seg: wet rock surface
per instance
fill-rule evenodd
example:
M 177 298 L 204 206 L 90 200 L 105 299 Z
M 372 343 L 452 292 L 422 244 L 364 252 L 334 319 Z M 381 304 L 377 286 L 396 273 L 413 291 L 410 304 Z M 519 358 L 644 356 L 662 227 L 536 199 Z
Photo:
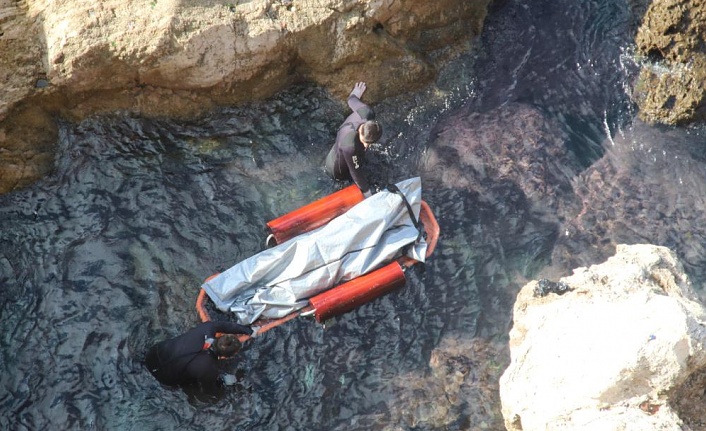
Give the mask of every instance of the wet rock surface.
M 567 283 L 563 282 L 555 282 L 545 279 L 540 279 L 537 283 L 532 294 L 536 297 L 542 297 L 546 296 L 551 293 L 562 295 L 572 290 L 572 289 Z
M 634 88 L 634 98 L 640 107 L 640 115 L 644 120 L 652 123 L 673 124 L 689 123 L 706 119 L 706 25 L 706 2 L 702 0 L 655 0 L 649 5 L 636 36 L 637 53 L 642 56 L 644 61 L 640 75 Z

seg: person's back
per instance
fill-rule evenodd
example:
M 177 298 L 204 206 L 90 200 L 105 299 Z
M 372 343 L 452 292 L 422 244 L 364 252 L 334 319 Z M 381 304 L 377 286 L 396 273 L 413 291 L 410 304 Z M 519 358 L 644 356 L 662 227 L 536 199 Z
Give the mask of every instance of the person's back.
M 228 334 L 245 334 L 249 335 L 253 332 L 247 327 L 229 322 L 207 322 L 199 325 L 180 336 L 162 341 L 151 348 L 145 360 L 146 365 L 150 372 L 162 383 L 168 385 L 188 385 L 196 383 L 200 383 L 206 386 L 216 386 L 219 377 L 218 356 L 231 356 L 237 352 L 240 346 L 236 336 Z M 227 334 L 216 339 L 216 333 L 223 333 Z

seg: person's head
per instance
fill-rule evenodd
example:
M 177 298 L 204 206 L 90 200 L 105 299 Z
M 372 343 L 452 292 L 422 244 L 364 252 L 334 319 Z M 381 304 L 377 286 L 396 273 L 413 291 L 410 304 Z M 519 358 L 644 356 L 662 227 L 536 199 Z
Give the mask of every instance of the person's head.
M 367 146 L 376 142 L 379 140 L 382 134 L 382 129 L 378 122 L 374 120 L 368 120 L 362 124 L 359 128 L 359 138 L 367 149 Z
M 241 343 L 237 336 L 233 334 L 225 334 L 219 337 L 218 337 L 214 344 L 216 354 L 220 357 L 230 357 L 234 355 L 239 351 L 241 347 Z

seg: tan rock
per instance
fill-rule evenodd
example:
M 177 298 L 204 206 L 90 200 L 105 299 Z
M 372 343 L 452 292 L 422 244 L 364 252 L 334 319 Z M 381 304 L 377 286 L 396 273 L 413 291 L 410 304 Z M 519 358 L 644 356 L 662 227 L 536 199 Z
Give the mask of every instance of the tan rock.
M 369 86 L 365 98 L 370 102 L 419 88 L 435 76 L 436 68 L 480 33 L 489 0 L 441 0 L 429 3 L 410 0 L 307 0 L 285 1 L 259 0 L 228 2 L 160 0 L 108 0 L 97 2 L 86 0 L 28 0 L 22 3 L 0 0 L 0 71 L 4 91 L 0 95 L 0 121 L 24 109 L 42 109 L 51 115 L 79 119 L 94 113 L 126 109 L 145 115 L 192 116 L 220 104 L 234 104 L 267 97 L 295 82 L 311 81 L 329 89 L 334 95 L 344 98 L 355 81 L 365 80 Z M 33 146 L 22 138 L 24 125 L 13 119 L 14 127 L 6 127 L 7 141 Z M 0 193 L 33 179 L 15 178 L 8 170 L 0 180 Z M 434 52 L 435 63 L 429 62 L 428 55 Z M 46 165 L 36 171 L 44 172 L 51 168 Z
M 655 0 L 649 6 L 636 36 L 637 53 L 644 59 L 639 78 L 635 86 L 633 96 L 640 108 L 640 115 L 642 119 L 651 123 L 675 124 L 686 123 L 706 119 L 706 52 L 703 47 L 706 42 L 706 0 Z
M 644 430 L 648 429 L 681 430 L 681 425 L 702 414 L 702 408 L 692 410 L 675 405 L 680 400 L 669 395 L 681 392 L 688 378 L 704 374 L 706 355 L 704 351 L 706 310 L 698 301 L 676 255 L 666 248 L 649 245 L 618 245 L 616 255 L 602 264 L 575 270 L 573 275 L 559 280 L 571 290 L 562 294 L 538 291 L 538 281 L 527 284 L 518 295 L 514 310 L 514 326 L 510 333 L 511 364 L 500 379 L 500 393 L 507 430 Z

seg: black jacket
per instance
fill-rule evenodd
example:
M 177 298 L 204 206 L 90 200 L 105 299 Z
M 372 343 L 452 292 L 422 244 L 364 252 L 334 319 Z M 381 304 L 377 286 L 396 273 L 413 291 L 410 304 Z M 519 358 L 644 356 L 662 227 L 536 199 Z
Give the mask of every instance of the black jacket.
M 363 193 L 369 191 L 369 184 L 362 170 L 362 164 L 365 157 L 365 148 L 359 138 L 358 131 L 359 126 L 365 122 L 375 118 L 373 110 L 356 96 L 350 95 L 348 99 L 348 105 L 354 111 L 346 119 L 338 131 L 335 143 L 327 156 L 325 165 L 327 173 L 336 180 L 353 180 Z
M 207 339 L 215 337 L 216 333 L 244 334 L 251 335 L 253 330 L 245 326 L 230 322 L 205 322 L 195 327 L 184 334 L 174 338 L 163 341 L 151 347 L 145 361 L 146 365 L 150 372 L 161 382 L 167 385 L 186 385 L 199 382 L 207 386 L 215 386 L 218 381 L 219 372 L 218 367 L 218 359 L 213 351 L 209 349 L 204 349 L 204 344 Z

